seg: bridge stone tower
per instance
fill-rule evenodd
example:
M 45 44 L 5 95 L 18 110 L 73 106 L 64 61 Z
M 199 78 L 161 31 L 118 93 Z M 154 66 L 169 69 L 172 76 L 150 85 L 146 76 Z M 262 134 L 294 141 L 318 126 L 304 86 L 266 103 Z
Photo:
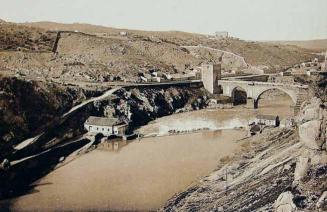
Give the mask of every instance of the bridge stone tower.
M 201 68 L 202 70 L 202 81 L 205 89 L 211 93 L 212 94 L 217 94 L 219 93 L 218 80 L 222 79 L 221 78 L 221 62 L 217 63 L 219 64 L 207 63 L 203 63 Z

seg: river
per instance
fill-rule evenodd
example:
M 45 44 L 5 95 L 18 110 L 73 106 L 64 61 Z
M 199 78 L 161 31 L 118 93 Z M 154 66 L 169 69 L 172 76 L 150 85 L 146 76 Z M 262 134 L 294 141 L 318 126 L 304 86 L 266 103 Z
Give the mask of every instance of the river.
M 207 175 L 216 168 L 221 158 L 234 153 L 239 149 L 239 145 L 236 141 L 246 136 L 246 131 L 241 129 L 233 129 L 246 126 L 258 113 L 278 115 L 282 118 L 292 116 L 292 111 L 289 106 L 291 102 L 289 98 L 282 96 L 274 98 L 274 102 L 269 99 L 261 100 L 258 110 L 252 110 L 253 106 L 250 102 L 245 106 L 239 106 L 232 109 L 221 110 L 203 110 L 178 114 L 161 118 L 141 128 L 140 131 L 145 135 L 158 135 L 158 137 L 150 137 L 130 142 L 117 151 L 98 149 L 84 155 L 62 167 L 52 172 L 35 183 L 35 188 L 30 193 L 11 200 L 10 204 L 12 210 L 40 210 L 44 211 L 55 210 L 155 210 L 164 204 L 170 197 L 195 183 L 202 177 Z M 197 133 L 167 136 L 169 130 L 184 131 L 202 128 L 208 129 Z

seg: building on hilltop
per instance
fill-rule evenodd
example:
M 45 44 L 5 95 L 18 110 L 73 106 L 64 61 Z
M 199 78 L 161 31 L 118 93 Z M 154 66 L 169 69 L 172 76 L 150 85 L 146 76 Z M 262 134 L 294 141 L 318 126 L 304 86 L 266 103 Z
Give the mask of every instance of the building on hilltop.
M 109 136 L 113 135 L 120 136 L 124 135 L 126 130 L 127 130 L 128 125 L 122 121 L 116 118 L 99 117 L 91 116 L 85 121 L 84 126 L 86 130 L 87 130 L 89 134 L 94 134 L 92 135 L 98 134 L 102 134 L 105 136 Z
M 229 33 L 226 31 L 219 31 L 215 32 L 215 37 L 218 38 L 228 38 L 229 37 Z

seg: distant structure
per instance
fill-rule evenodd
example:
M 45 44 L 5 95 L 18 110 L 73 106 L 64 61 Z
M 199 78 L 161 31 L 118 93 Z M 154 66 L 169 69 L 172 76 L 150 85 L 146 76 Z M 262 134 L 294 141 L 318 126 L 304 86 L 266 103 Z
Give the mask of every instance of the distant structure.
M 228 38 L 229 37 L 229 33 L 226 31 L 218 31 L 216 32 L 215 33 L 215 37 L 219 39 L 224 38 Z
M 263 125 L 270 126 L 278 127 L 280 124 L 279 116 L 269 115 L 257 115 L 256 118 L 255 123 L 259 125 Z
M 125 31 L 120 31 L 119 34 L 121 36 L 127 36 L 127 32 Z
M 212 94 L 217 94 L 219 93 L 218 80 L 222 79 L 221 78 L 221 59 L 222 59 L 221 57 L 218 64 L 208 63 L 203 63 L 201 69 L 201 78 L 205 89 Z
M 85 121 L 84 125 L 85 129 L 91 134 L 96 134 L 100 133 L 104 135 L 104 136 L 119 135 L 124 135 L 128 125 L 121 121 L 116 118 L 99 117 L 91 116 Z
M 325 59 L 324 60 L 321 64 L 321 71 L 327 71 L 327 50 L 325 54 Z
M 284 76 L 284 74 L 282 71 L 282 75 L 270 75 L 268 78 L 268 82 L 273 83 L 277 83 L 290 84 L 294 84 L 295 80 L 294 82 L 294 76 Z

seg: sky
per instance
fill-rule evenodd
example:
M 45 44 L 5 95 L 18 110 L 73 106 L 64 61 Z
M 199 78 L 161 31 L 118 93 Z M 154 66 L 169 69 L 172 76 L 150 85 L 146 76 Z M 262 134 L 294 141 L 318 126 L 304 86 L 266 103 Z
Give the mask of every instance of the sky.
M 299 40 L 322 39 L 327 38 L 327 0 L 0 0 L 0 19 L 15 22 L 52 21 L 64 23 L 87 23 L 119 28 L 161 31 L 174 30 L 192 32 L 206 34 L 212 34 L 216 31 L 228 31 L 232 36 L 248 40 Z

